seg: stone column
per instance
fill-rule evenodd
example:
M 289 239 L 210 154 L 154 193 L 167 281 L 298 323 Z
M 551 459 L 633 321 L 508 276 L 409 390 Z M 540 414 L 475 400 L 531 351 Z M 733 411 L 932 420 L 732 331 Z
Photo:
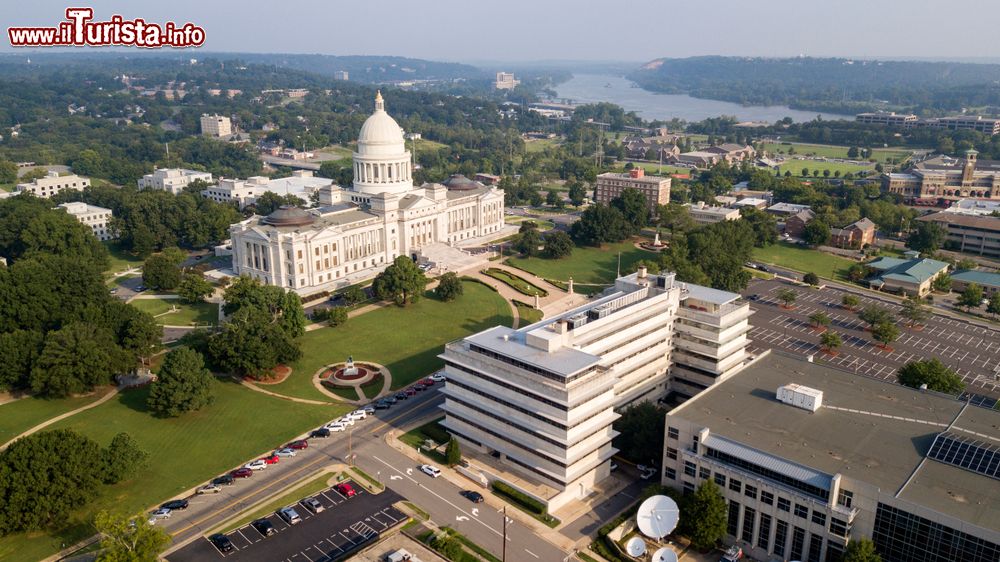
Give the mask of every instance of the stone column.
M 568 293 L 570 294 L 574 294 L 574 284 L 573 279 L 571 276 L 568 281 Z

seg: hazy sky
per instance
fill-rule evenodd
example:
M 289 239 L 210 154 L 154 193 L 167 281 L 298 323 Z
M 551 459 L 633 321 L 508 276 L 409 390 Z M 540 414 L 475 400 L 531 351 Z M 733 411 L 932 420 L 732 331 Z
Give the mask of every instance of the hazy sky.
M 967 0 L 958 4 L 931 0 L 659 0 L 511 0 L 500 2 L 473 0 L 292 0 L 288 1 L 228 0 L 96 0 L 85 2 L 56 3 L 49 0 L 0 0 L 0 21 L 6 26 L 53 25 L 62 19 L 66 5 L 94 7 L 95 19 L 106 20 L 113 14 L 150 21 L 190 21 L 206 28 L 207 51 L 390 55 L 448 61 L 615 60 L 642 61 L 660 57 L 680 57 L 709 54 L 781 56 L 798 55 L 824 56 L 940 58 L 1000 57 L 995 23 L 1000 20 L 1000 0 Z M 0 50 L 12 51 L 5 34 Z

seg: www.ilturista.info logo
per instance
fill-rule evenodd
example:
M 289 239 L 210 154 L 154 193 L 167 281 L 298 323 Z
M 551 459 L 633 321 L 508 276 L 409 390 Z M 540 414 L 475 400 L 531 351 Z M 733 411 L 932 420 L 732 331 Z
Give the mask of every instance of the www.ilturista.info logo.
M 60 46 L 133 46 L 145 48 L 169 48 L 200 47 L 205 42 L 205 33 L 204 29 L 189 22 L 182 25 L 169 21 L 162 24 L 148 23 L 142 19 L 126 20 L 121 15 L 113 15 L 109 21 L 93 22 L 93 8 L 72 7 L 65 10 L 66 20 L 53 27 L 8 27 L 8 34 L 11 45 L 17 47 Z

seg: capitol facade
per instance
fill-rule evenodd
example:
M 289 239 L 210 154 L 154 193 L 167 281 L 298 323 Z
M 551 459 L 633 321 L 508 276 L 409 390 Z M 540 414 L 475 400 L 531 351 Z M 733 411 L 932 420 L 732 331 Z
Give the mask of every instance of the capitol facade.
M 284 207 L 266 216 L 254 216 L 230 227 L 234 274 L 247 276 L 306 295 L 335 290 L 373 277 L 400 255 L 418 259 L 430 248 L 471 246 L 484 244 L 508 234 L 504 221 L 504 191 L 458 176 L 453 176 L 443 183 L 427 183 L 414 188 L 412 177 L 412 156 L 406 149 L 402 128 L 385 110 L 384 101 L 379 92 L 375 100 L 375 111 L 362 126 L 353 158 L 354 180 L 350 189 L 332 185 L 318 188 L 319 204 L 312 208 Z

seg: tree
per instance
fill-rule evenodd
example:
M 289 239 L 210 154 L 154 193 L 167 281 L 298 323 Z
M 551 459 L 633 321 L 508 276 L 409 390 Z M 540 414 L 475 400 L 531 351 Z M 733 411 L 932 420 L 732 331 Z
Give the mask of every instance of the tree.
M 801 171 L 801 176 L 804 177 L 808 177 L 810 171 L 808 167 L 803 167 Z
M 907 247 L 913 250 L 926 254 L 930 254 L 935 252 L 942 247 L 945 241 L 947 234 L 946 230 L 937 223 L 926 221 L 917 221 L 907 240 Z
M 888 323 L 892 323 L 892 315 L 889 310 L 874 304 L 865 307 L 858 315 L 861 320 L 873 327 L 878 324 Z
M 14 163 L 6 160 L 0 160 L 0 184 L 11 184 L 17 181 L 18 166 Z
M 952 280 L 950 276 L 945 273 L 934 278 L 931 284 L 932 288 L 935 292 L 946 293 L 950 292 L 952 284 Z
M 850 146 L 847 152 L 847 157 L 851 159 L 856 159 L 859 155 L 859 151 L 857 147 L 855 146 Z
M 663 454 L 664 426 L 662 421 L 666 413 L 665 409 L 651 402 L 642 402 L 628 407 L 621 413 L 621 417 L 613 423 L 614 429 L 620 433 L 614 440 L 614 446 L 619 449 L 621 455 L 631 461 L 638 463 L 656 464 Z
M 128 367 L 128 357 L 115 342 L 107 330 L 89 324 L 72 323 L 61 329 L 50 333 L 46 337 L 42 351 L 32 369 L 29 382 L 33 391 L 47 397 L 64 397 L 90 391 L 97 386 L 111 383 L 112 375 L 124 372 Z
M 245 307 L 237 311 L 223 326 L 222 330 L 208 341 L 208 350 L 212 360 L 222 369 L 240 376 L 248 376 L 258 379 L 267 378 L 278 364 L 294 361 L 301 356 L 301 350 L 289 332 L 260 309 Z
M 803 281 L 808 284 L 812 286 L 817 286 L 819 283 L 819 278 L 816 274 L 812 272 L 807 272 L 803 277 Z
M 847 545 L 843 559 L 843 562 L 882 562 L 882 558 L 876 551 L 874 543 L 869 538 L 862 538 L 855 540 L 851 540 Z
M 860 305 L 860 300 L 857 296 L 850 294 L 845 294 L 841 300 L 841 305 L 845 308 L 849 310 L 853 310 Z
M 201 354 L 187 347 L 180 347 L 168 353 L 150 390 L 147 400 L 147 407 L 160 417 L 176 417 L 186 412 L 198 410 L 214 401 L 212 374 L 205 367 L 203 358 Z
M 777 293 L 777 299 L 782 302 L 785 308 L 791 308 L 792 304 L 796 301 L 797 297 L 797 293 L 793 290 L 789 289 L 783 289 Z
M 590 206 L 581 213 L 580 219 L 570 227 L 570 236 L 580 244 L 585 245 L 597 246 L 607 242 L 620 242 L 629 236 L 629 228 L 626 224 L 623 214 L 617 208 L 598 203 Z
M 808 317 L 809 320 L 812 326 L 816 328 L 821 328 L 825 329 L 827 327 L 831 324 L 831 318 L 826 313 L 822 312 L 816 312 Z
M 668 229 L 672 237 L 676 233 L 682 233 L 693 229 L 696 225 L 695 221 L 690 217 L 688 207 L 677 203 L 669 203 L 666 205 L 659 205 L 657 214 L 658 218 L 658 226 Z
M 986 312 L 994 316 L 1000 314 L 1000 290 L 991 294 L 986 308 Z
M 101 511 L 95 516 L 94 525 L 101 537 L 100 550 L 95 562 L 157 562 L 159 555 L 171 541 L 170 535 L 161 527 L 150 524 L 143 515 L 131 516 Z
M 911 361 L 899 369 L 897 376 L 899 383 L 912 388 L 918 388 L 926 384 L 929 390 L 950 394 L 959 394 L 965 386 L 961 378 L 953 371 L 947 367 L 937 358 L 927 360 Z
M 978 264 L 975 260 L 968 258 L 962 258 L 956 263 L 955 268 L 958 270 L 975 270 L 978 268 Z
M 848 280 L 856 283 L 861 281 L 868 277 L 871 273 L 870 268 L 862 263 L 855 263 L 848 267 L 847 274 L 846 273 Z
M 627 228 L 627 235 L 636 234 L 649 223 L 650 213 L 646 197 L 639 190 L 632 188 L 625 188 L 617 197 L 613 198 L 610 202 L 611 207 L 618 209 L 621 213 Z
M 438 286 L 435 289 L 435 294 L 439 300 L 447 302 L 455 299 L 462 295 L 464 291 L 463 285 L 460 279 L 455 272 L 447 272 L 440 278 Z
M 461 461 L 462 455 L 460 445 L 457 439 L 453 436 L 452 436 L 446 448 L 445 454 L 447 466 L 453 466 L 458 465 Z
M 835 353 L 837 348 L 841 346 L 843 342 L 841 337 L 837 332 L 827 331 L 820 335 L 820 343 L 823 348 L 832 353 Z
M 204 278 L 201 274 L 194 272 L 190 272 L 184 274 L 180 282 L 177 287 L 177 293 L 186 303 L 196 303 L 203 302 L 207 296 L 211 295 L 214 291 L 213 285 Z
M 546 195 L 546 204 L 550 206 L 562 206 L 562 199 L 557 189 L 548 189 Z
M 146 285 L 155 290 L 172 290 L 177 288 L 181 281 L 181 271 L 177 264 L 170 258 L 162 254 L 154 254 L 147 258 L 143 265 L 143 281 Z
M 829 242 L 831 235 L 829 226 L 824 222 L 818 219 L 812 219 L 805 227 L 803 234 L 803 240 L 810 245 L 815 246 L 825 245 Z
M 15 330 L 8 332 L 0 333 L 0 357 L 4 357 L 0 364 L 0 391 L 28 387 L 28 377 L 36 360 L 41 352 L 44 336 L 40 331 L 24 330 Z
M 255 198 L 253 206 L 256 214 L 265 216 L 272 213 L 282 206 L 301 206 L 306 203 L 300 198 L 292 194 L 280 195 L 270 191 L 266 191 Z
M 893 322 L 880 322 L 872 327 L 872 335 L 874 339 L 882 344 L 881 347 L 885 349 L 889 349 L 889 344 L 896 340 L 900 334 L 898 327 Z
M 355 285 L 345 290 L 342 294 L 344 300 L 348 305 L 352 305 L 360 303 L 366 300 L 367 297 L 363 289 Z
M 531 257 L 539 255 L 539 248 L 542 244 L 542 238 L 537 228 L 528 228 L 521 231 L 517 236 L 512 245 L 514 249 L 525 256 Z
M 924 301 L 918 297 L 912 297 L 905 300 L 902 304 L 902 308 L 898 315 L 907 320 L 910 327 L 923 323 L 929 318 L 930 313 Z
M 328 309 L 326 321 L 329 327 L 336 327 L 345 323 L 349 317 L 346 308 L 338 306 Z
M 754 239 L 754 246 L 759 247 L 766 247 L 775 243 L 778 238 L 777 218 L 771 214 L 751 206 L 745 206 L 740 209 L 741 220 L 750 225 L 753 231 Z
M 102 451 L 102 469 L 101 473 L 102 481 L 107 484 L 115 484 L 125 480 L 134 475 L 147 459 L 148 455 L 145 451 L 141 449 L 128 433 L 121 432 L 117 434 L 112 440 L 108 448 Z
M 572 204 L 578 207 L 583 204 L 586 198 L 586 189 L 583 183 L 578 180 L 574 180 L 568 183 L 568 196 Z
M 383 300 L 391 300 L 400 306 L 405 306 L 410 303 L 416 302 L 425 289 L 428 281 L 424 274 L 408 256 L 398 256 L 393 263 L 380 273 L 373 282 L 372 286 L 376 296 Z
M 684 514 L 681 519 L 682 532 L 690 538 L 692 546 L 699 550 L 706 550 L 712 548 L 726 535 L 727 513 L 727 505 L 715 482 L 711 480 L 704 480 L 693 493 L 689 495 L 682 500 Z
M 573 241 L 568 234 L 562 231 L 557 230 L 549 233 L 544 237 L 544 256 L 551 259 L 557 259 L 569 256 L 572 252 L 574 247 Z
M 260 281 L 247 277 L 241 276 L 227 288 L 224 294 L 224 305 L 223 310 L 226 315 L 232 315 L 246 307 L 261 312 L 269 318 L 270 322 L 278 324 L 291 338 L 300 337 L 305 331 L 306 319 L 301 300 L 297 294 L 279 287 L 268 285 L 263 285 Z
M 983 299 L 983 290 L 981 286 L 975 283 L 969 283 L 966 287 L 960 294 L 956 304 L 961 307 L 965 307 L 967 312 L 972 308 L 977 308 L 980 306 Z

